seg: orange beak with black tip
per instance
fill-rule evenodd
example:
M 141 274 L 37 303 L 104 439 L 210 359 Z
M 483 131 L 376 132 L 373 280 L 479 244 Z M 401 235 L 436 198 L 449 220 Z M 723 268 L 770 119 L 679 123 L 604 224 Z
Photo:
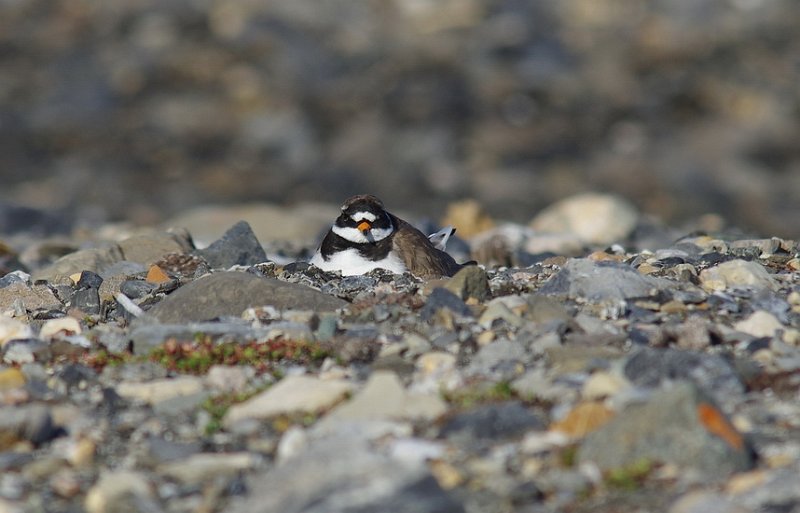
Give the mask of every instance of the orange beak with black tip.
M 363 220 L 357 225 L 357 229 L 363 233 L 365 234 L 369 231 L 371 227 L 371 223 L 365 220 Z

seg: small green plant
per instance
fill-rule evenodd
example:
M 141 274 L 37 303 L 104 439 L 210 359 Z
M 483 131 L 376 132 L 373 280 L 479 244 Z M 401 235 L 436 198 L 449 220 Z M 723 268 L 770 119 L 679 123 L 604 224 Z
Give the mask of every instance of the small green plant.
M 570 445 L 563 448 L 558 454 L 560 461 L 561 465 L 568 468 L 571 468 L 575 466 L 577 462 L 578 450 L 578 445 Z
M 158 363 L 175 372 L 194 374 L 205 374 L 212 365 L 250 365 L 260 372 L 269 372 L 274 370 L 274 364 L 281 363 L 311 364 L 320 362 L 330 353 L 315 342 L 277 339 L 263 342 L 252 341 L 243 343 L 237 342 L 215 342 L 208 337 L 196 337 L 192 342 L 181 342 L 175 339 L 171 339 L 153 350 L 149 356 L 150 360 Z
M 653 462 L 647 458 L 643 458 L 626 466 L 614 469 L 608 472 L 605 478 L 607 487 L 630 491 L 639 488 L 654 469 Z
M 116 366 L 141 360 L 141 358 L 129 353 L 121 353 L 113 354 L 103 347 L 94 351 L 88 351 L 81 354 L 78 360 L 87 366 L 92 368 L 99 372 L 107 366 Z
M 466 409 L 485 403 L 506 401 L 515 398 L 516 394 L 512 388 L 509 382 L 503 381 L 495 383 L 482 383 L 465 389 L 443 393 L 443 398 L 449 403 L 459 408 Z

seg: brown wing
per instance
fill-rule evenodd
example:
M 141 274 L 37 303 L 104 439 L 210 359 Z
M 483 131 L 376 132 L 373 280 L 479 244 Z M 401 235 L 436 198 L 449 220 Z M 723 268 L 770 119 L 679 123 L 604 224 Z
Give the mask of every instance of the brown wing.
M 396 229 L 393 238 L 393 248 L 411 273 L 420 278 L 428 279 L 453 276 L 462 267 L 448 254 L 434 247 L 428 238 L 421 232 L 408 223 L 390 214 Z

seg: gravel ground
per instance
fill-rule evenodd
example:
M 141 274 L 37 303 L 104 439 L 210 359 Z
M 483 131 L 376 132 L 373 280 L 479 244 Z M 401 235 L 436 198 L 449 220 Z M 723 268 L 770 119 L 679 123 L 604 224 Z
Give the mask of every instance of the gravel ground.
M 131 231 L 113 224 L 88 236 L 77 227 L 69 236 L 50 237 L 25 232 L 4 236 L 0 289 L 0 512 L 369 512 L 612 512 L 667 511 L 671 513 L 800 511 L 800 262 L 796 240 L 717 234 L 675 234 L 615 197 L 578 196 L 530 222 L 539 228 L 479 216 L 458 233 L 478 232 L 451 243 L 454 256 L 480 260 L 451 278 L 429 281 L 377 271 L 351 278 L 322 272 L 304 262 L 314 241 L 272 239 L 243 221 L 200 249 L 185 229 Z M 586 219 L 606 229 L 585 231 Z

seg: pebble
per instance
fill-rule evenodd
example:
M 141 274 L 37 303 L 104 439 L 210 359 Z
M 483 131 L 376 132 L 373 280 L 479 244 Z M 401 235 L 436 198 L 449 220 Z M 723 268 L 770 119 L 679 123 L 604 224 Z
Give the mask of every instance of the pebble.
M 7 390 L 12 390 L 23 386 L 26 382 L 24 374 L 19 369 L 13 368 L 8 368 L 0 369 L 0 392 L 3 392 Z
M 5 346 L 10 340 L 25 339 L 31 337 L 33 334 L 29 324 L 24 323 L 18 320 L 4 315 L 0 315 L 0 347 Z
M 601 399 L 613 396 L 620 392 L 629 388 L 630 384 L 628 380 L 621 376 L 609 372 L 599 371 L 592 374 L 584 383 L 581 392 L 583 398 L 589 400 Z
M 483 405 L 468 411 L 454 415 L 446 420 L 440 430 L 439 436 L 450 440 L 467 438 L 476 439 L 500 440 L 520 436 L 530 430 L 542 430 L 545 426 L 545 421 L 518 402 L 512 401 L 500 403 Z
M 148 512 L 156 512 L 161 510 L 157 503 L 150 484 L 143 473 L 128 470 L 104 471 L 98 480 L 87 492 L 85 502 L 86 513 L 113 513 L 121 511 Z
M 485 271 L 476 265 L 470 265 L 464 267 L 445 283 L 444 287 L 466 301 L 471 297 L 479 302 L 485 301 L 491 293 L 487 275 Z
M 774 315 L 762 310 L 758 310 L 745 319 L 734 324 L 733 327 L 737 330 L 755 337 L 771 337 L 775 335 L 776 331 L 784 329 L 783 325 Z
M 774 279 L 763 266 L 755 262 L 737 259 L 721 263 L 702 271 L 699 276 L 700 284 L 707 291 L 722 291 L 734 287 L 751 287 L 757 289 L 777 290 L 778 286 Z
M 554 423 L 550 427 L 551 431 L 557 432 L 574 439 L 582 438 L 606 424 L 614 417 L 615 413 L 604 405 L 597 402 L 590 401 L 579 403 L 567 413 L 565 417 Z
M 77 319 L 70 317 L 62 317 L 60 318 L 47 320 L 42 326 L 38 336 L 44 340 L 48 340 L 56 338 L 61 338 L 65 336 L 80 334 L 82 331 L 80 324 Z
M 636 225 L 639 215 L 635 208 L 622 198 L 611 195 L 590 193 L 570 197 L 549 206 L 531 220 L 530 226 L 536 230 L 548 232 L 566 232 L 576 234 L 584 243 L 606 245 L 622 241 L 630 235 Z
M 192 455 L 187 458 L 161 464 L 157 469 L 158 473 L 178 481 L 186 485 L 194 486 L 209 482 L 213 479 L 232 477 L 242 472 L 256 468 L 261 462 L 261 458 L 251 453 L 234 453 L 215 454 L 204 453 Z
M 131 400 L 143 402 L 152 405 L 178 398 L 184 398 L 202 392 L 205 388 L 202 378 L 190 376 L 182 376 L 171 379 L 156 380 L 143 383 L 141 382 L 123 382 L 116 385 L 115 390 L 120 397 Z

